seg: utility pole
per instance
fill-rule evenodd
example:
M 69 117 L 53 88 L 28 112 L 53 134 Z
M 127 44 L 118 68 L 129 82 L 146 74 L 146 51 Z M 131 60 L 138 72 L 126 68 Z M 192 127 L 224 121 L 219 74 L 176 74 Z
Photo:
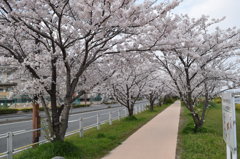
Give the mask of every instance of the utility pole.
M 32 128 L 35 129 L 39 129 L 41 126 L 40 120 L 39 109 L 39 102 L 38 104 L 37 99 L 39 98 L 35 97 L 34 98 L 32 105 L 33 106 L 32 111 Z M 41 133 L 40 135 L 41 131 L 39 130 L 35 131 L 33 131 L 32 134 L 32 143 L 40 142 L 39 141 L 39 140 Z M 36 146 L 38 145 L 33 145 Z

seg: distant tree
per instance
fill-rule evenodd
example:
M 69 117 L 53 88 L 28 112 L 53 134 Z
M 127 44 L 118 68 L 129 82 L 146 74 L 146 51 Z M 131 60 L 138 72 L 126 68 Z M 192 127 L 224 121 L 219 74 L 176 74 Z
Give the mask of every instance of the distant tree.
M 157 100 L 158 100 L 158 103 L 160 107 L 165 96 L 166 95 L 170 93 L 171 91 L 168 87 L 167 85 L 169 81 L 167 78 L 167 77 L 164 72 L 157 70 L 155 70 L 148 78 L 148 80 L 142 94 L 144 95 L 149 102 L 149 110 L 152 111 L 154 110 L 154 105 Z M 155 69 L 157 69 L 156 67 Z
M 119 57 L 117 57 L 117 59 L 114 63 L 114 67 L 116 71 L 108 80 L 106 80 L 104 84 L 100 86 L 100 91 L 103 92 L 109 96 L 113 97 L 118 103 L 124 106 L 128 109 L 129 116 L 133 116 L 134 106 L 137 100 L 142 96 L 145 91 L 145 87 L 147 83 L 151 80 L 151 74 L 155 72 L 150 62 L 145 59 L 138 54 L 132 54 L 130 55 L 126 55 Z

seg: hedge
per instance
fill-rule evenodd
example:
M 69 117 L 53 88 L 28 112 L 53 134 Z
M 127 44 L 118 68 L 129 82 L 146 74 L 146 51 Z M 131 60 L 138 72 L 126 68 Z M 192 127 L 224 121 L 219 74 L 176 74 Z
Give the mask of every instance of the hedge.
M 0 114 L 11 114 L 19 112 L 17 111 L 28 112 L 32 112 L 32 108 L 23 108 L 19 109 L 13 108 L 0 108 Z M 91 105 L 89 104 L 85 104 L 87 105 L 83 104 L 78 104 L 80 105 L 73 105 L 73 108 L 88 107 Z M 42 107 L 39 108 L 40 111 L 44 111 L 44 108 Z
M 19 111 L 16 109 L 2 108 L 0 108 L 0 114 L 11 114 L 16 113 Z
M 239 110 L 240 110 L 240 104 L 236 104 L 236 109 Z
M 89 104 L 77 104 L 79 105 L 74 105 L 71 107 L 76 108 L 85 107 L 89 107 L 91 105 Z

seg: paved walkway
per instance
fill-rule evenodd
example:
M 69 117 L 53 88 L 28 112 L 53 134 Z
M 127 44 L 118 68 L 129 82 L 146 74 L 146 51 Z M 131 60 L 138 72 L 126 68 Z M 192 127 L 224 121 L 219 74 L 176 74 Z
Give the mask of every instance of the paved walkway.
M 176 101 L 176 102 L 166 109 L 137 131 L 127 139 L 119 146 L 117 148 L 110 152 L 111 153 L 102 159 L 175 159 L 176 148 L 178 129 L 179 120 L 180 112 L 180 101 Z

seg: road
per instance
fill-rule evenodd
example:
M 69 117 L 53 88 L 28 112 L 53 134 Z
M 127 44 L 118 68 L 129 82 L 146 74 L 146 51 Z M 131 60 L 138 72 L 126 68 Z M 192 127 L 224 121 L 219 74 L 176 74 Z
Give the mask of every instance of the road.
M 30 120 L 32 118 L 32 114 L 31 112 L 29 113 L 23 113 L 0 115 L 0 124 L 11 122 L 14 122 L 20 120 Z M 110 107 L 115 108 L 113 107 L 118 107 L 121 105 L 117 104 L 113 104 L 109 105 L 103 104 L 98 104 L 96 105 L 91 105 L 90 107 L 86 107 L 76 108 L 70 110 L 70 114 L 73 114 L 82 112 L 91 111 L 99 109 L 105 109 Z M 42 111 L 41 110 L 40 115 L 41 117 L 45 117 L 45 113 Z M 0 133 L 1 135 L 1 130 Z
M 84 117 L 83 124 L 84 127 L 92 125 L 96 123 L 97 122 L 97 118 L 96 116 L 98 112 L 100 115 L 100 120 L 101 122 L 107 120 L 108 120 L 108 114 L 111 110 L 112 114 L 112 118 L 117 118 L 117 112 L 116 112 L 119 108 L 121 109 L 120 114 L 122 117 L 125 113 L 125 107 L 120 107 L 120 105 L 116 104 L 113 105 L 111 105 L 111 108 L 107 108 L 110 106 L 106 105 L 94 106 L 87 107 L 89 108 L 74 109 L 73 108 L 72 113 L 69 118 L 69 123 L 68 127 L 67 132 L 70 132 L 74 130 L 79 129 L 79 121 L 80 117 Z M 27 120 L 25 121 L 14 122 L 10 123 L 0 124 L 0 134 L 3 134 L 11 131 L 12 132 L 20 131 L 31 130 L 32 126 L 32 122 L 31 120 Z M 32 132 L 28 132 L 30 133 L 25 133 L 13 136 L 13 147 L 14 149 L 20 147 L 30 144 L 31 144 L 32 140 Z M 2 138 L 4 139 L 0 139 L 0 153 L 8 151 L 7 150 L 7 143 L 6 138 Z M 40 140 L 44 140 L 44 134 L 42 131 Z M 145 101 L 146 102 L 141 101 L 141 102 L 136 103 L 136 106 L 142 104 L 147 102 Z M 25 118 L 30 117 L 31 117 L 31 114 L 25 114 Z M 41 114 L 42 118 L 44 115 L 42 112 Z M 22 116 L 17 116 L 14 118 L 18 118 Z M 74 122 L 70 122 L 74 120 L 78 120 Z M 101 109 L 103 110 L 99 110 L 99 108 Z

